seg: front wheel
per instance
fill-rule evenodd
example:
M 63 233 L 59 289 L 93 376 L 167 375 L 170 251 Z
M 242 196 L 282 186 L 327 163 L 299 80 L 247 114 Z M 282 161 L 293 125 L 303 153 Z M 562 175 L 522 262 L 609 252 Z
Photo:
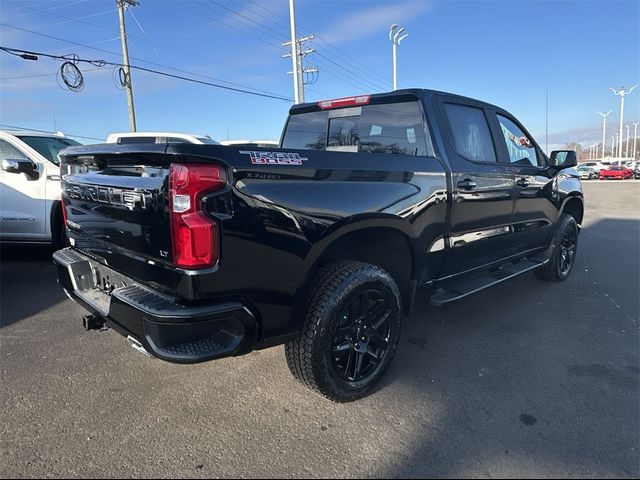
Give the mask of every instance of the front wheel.
M 554 235 L 549 262 L 543 267 L 535 271 L 537 276 L 542 279 L 555 282 L 564 281 L 569 275 L 574 265 L 577 253 L 578 233 L 578 227 L 574 218 L 567 214 L 562 214 L 559 220 L 556 232 Z
M 319 270 L 313 282 L 302 329 L 298 337 L 285 345 L 286 362 L 294 376 L 307 387 L 336 402 L 346 402 L 355 400 L 367 395 L 384 374 L 393 359 L 400 335 L 401 305 L 399 290 L 394 280 L 386 271 L 376 266 L 356 261 L 339 261 L 328 265 Z

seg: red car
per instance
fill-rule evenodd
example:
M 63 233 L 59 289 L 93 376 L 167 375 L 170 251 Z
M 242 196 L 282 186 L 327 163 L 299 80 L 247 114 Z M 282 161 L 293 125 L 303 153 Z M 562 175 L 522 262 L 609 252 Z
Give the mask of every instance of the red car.
M 611 167 L 605 170 L 601 170 L 599 174 L 599 179 L 625 179 L 632 178 L 634 173 L 633 170 L 629 169 L 625 167 L 621 167 L 615 166 L 617 167 Z

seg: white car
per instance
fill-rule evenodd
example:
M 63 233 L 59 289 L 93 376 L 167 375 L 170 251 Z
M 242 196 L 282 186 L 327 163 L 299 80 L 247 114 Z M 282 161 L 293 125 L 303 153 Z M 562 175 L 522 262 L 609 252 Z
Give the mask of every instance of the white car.
M 608 168 L 608 165 L 606 165 L 600 162 L 596 162 L 590 161 L 592 162 L 587 162 L 581 163 L 577 166 L 579 167 L 581 166 L 590 167 L 594 169 L 598 172 L 603 169 Z
M 169 132 L 125 132 L 123 133 L 113 133 L 108 136 L 106 142 L 119 144 L 162 143 L 182 143 L 205 144 L 220 144 L 207 136 Z
M 0 131 L 0 241 L 11 243 L 49 243 L 57 246 L 65 243 L 66 239 L 60 196 L 61 191 L 58 152 L 67 147 L 80 144 L 59 133 L 52 134 L 23 131 Z

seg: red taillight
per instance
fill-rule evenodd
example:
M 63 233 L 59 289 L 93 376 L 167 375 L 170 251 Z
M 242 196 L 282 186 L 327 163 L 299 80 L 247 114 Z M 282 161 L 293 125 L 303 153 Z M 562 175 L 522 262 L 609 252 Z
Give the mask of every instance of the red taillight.
M 361 95 L 363 96 L 348 97 L 330 100 L 322 101 L 318 102 L 318 106 L 319 106 L 321 110 L 354 106 L 367 105 L 370 100 L 370 95 Z
M 218 227 L 217 222 L 203 213 L 202 208 L 202 199 L 205 194 L 223 188 L 226 184 L 225 172 L 222 167 L 216 165 L 202 164 L 171 164 L 169 178 L 169 203 L 171 224 L 173 255 L 173 261 L 175 266 L 186 268 L 202 268 L 212 266 L 219 260 Z

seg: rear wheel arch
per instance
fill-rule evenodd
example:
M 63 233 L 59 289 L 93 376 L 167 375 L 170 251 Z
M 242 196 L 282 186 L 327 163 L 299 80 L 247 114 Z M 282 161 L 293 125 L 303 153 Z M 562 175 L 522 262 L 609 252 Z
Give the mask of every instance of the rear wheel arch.
M 64 247 L 66 241 L 64 231 L 65 228 L 64 223 L 64 218 L 62 210 L 62 203 L 59 199 L 52 202 L 49 220 L 50 231 L 52 244 L 57 247 Z
M 402 297 L 402 308 L 405 313 L 409 311 L 413 298 L 416 272 L 414 270 L 414 253 L 409 235 L 400 229 L 389 226 L 373 226 L 365 225 L 358 229 L 340 233 L 336 233 L 324 243 L 318 246 L 318 250 L 311 255 L 309 266 L 304 282 L 297 297 L 293 315 L 300 318 L 310 294 L 309 288 L 317 272 L 323 267 L 333 262 L 346 260 L 359 261 L 377 266 L 385 270 L 394 279 Z

